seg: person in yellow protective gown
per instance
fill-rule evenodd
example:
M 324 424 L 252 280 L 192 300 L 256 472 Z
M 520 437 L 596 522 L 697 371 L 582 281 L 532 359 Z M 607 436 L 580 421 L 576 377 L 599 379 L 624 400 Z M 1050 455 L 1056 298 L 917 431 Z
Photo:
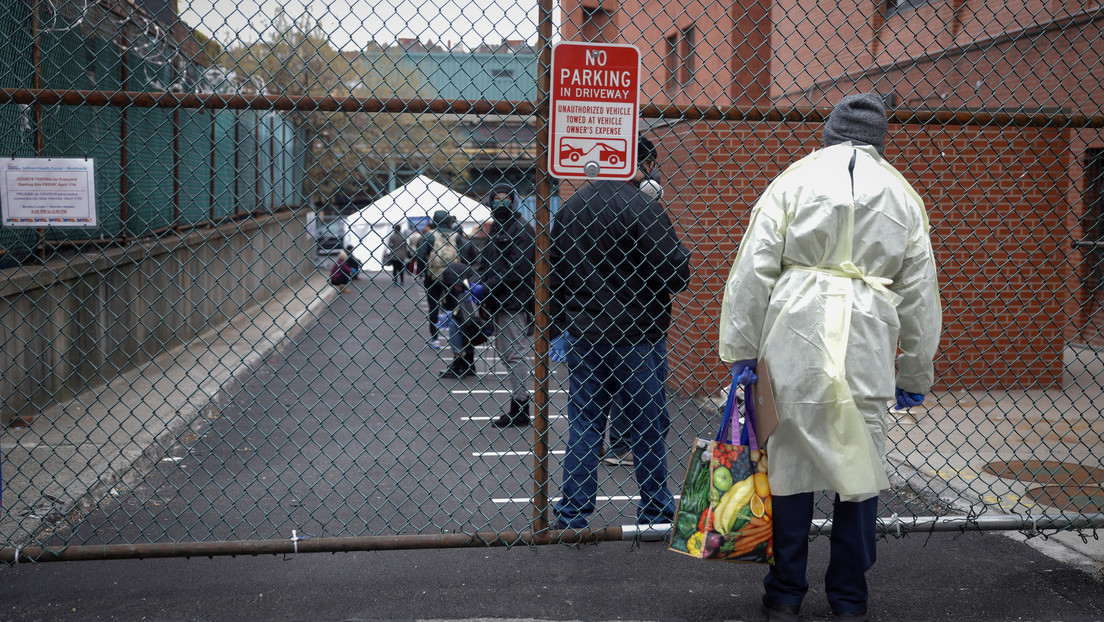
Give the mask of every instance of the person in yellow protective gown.
M 872 93 L 846 96 L 834 108 L 823 128 L 823 147 L 790 166 L 772 182 L 755 206 L 725 287 L 719 329 L 719 352 L 722 360 L 733 364 L 733 376 L 753 379 L 757 360 L 768 360 L 779 422 L 766 444 L 774 521 L 773 550 L 776 562 L 764 582 L 763 612 L 772 620 L 796 620 L 808 585 L 805 575 L 815 490 L 835 490 L 830 562 L 825 578 L 826 595 L 836 619 L 868 620 L 866 572 L 874 564 L 878 493 L 889 487 L 885 462 L 886 406 L 895 395 L 902 406 L 919 405 L 934 381 L 933 361 L 942 327 L 936 269 L 923 200 L 883 155 L 887 121 L 881 98 Z

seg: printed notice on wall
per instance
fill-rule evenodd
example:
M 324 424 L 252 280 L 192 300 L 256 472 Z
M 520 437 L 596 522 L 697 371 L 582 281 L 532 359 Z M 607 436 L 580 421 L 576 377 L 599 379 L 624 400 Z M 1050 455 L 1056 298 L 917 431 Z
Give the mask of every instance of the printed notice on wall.
M 94 179 L 94 162 L 90 159 L 22 158 L 0 158 L 0 211 L 3 225 L 17 227 L 97 227 Z

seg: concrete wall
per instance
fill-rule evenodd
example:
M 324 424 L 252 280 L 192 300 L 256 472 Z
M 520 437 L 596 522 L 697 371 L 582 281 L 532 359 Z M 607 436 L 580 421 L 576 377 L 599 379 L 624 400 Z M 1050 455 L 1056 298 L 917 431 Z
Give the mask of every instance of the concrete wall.
M 305 212 L 288 211 L 192 232 L 182 237 L 169 237 L 52 261 L 42 266 L 26 266 L 0 270 L 0 424 L 6 424 L 16 417 L 33 417 L 45 404 L 67 398 L 88 387 L 104 384 L 120 373 L 144 363 L 165 350 L 195 337 L 199 332 L 223 324 L 241 310 L 264 302 L 286 285 L 296 286 L 316 270 L 311 257 L 313 245 L 305 230 Z

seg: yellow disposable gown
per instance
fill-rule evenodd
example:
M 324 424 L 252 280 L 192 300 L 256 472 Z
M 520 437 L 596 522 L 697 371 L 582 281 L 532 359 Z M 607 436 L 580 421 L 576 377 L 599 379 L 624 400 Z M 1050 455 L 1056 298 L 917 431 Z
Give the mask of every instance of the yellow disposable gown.
M 755 206 L 725 287 L 720 323 L 719 350 L 723 362 L 764 358 L 768 361 L 780 422 L 767 442 L 771 493 L 785 495 L 834 489 L 844 501 L 862 501 L 889 487 L 885 460 L 886 410 L 896 385 L 909 392 L 926 393 L 933 383 L 933 361 L 941 330 L 941 314 L 935 264 L 929 236 L 929 224 L 922 200 L 903 177 L 871 147 L 845 143 L 818 150 L 787 168 L 770 186 Z

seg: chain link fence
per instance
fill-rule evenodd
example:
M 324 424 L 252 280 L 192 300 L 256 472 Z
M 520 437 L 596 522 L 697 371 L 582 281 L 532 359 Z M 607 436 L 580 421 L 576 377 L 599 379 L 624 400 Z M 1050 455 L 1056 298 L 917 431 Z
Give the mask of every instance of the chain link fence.
M 1096 3 L 1018 2 L 998 6 L 944 1 L 713 3 L 571 1 L 559 3 L 331 3 L 321 14 L 290 4 L 0 0 L 5 59 L 0 60 L 0 157 L 92 161 L 96 227 L 0 226 L 0 408 L 3 491 L 0 556 L 4 562 L 523 544 L 661 536 L 664 528 L 637 527 L 638 477 L 650 474 L 619 437 L 639 404 L 612 403 L 598 458 L 596 505 L 584 532 L 550 530 L 562 484 L 571 390 L 565 363 L 551 359 L 550 236 L 560 206 L 583 185 L 547 174 L 550 47 L 559 40 L 633 44 L 641 51 L 640 129 L 657 146 L 662 206 L 692 256 L 690 287 L 674 297 L 667 346 L 666 484 L 677 495 L 694 438 L 714 434 L 729 372 L 715 352 L 721 293 L 753 205 L 776 175 L 820 146 L 820 128 L 833 104 L 847 92 L 877 92 L 890 113 L 886 157 L 921 193 L 931 221 L 945 318 L 934 387 L 923 407 L 888 411 L 891 490 L 882 494 L 880 525 L 885 533 L 947 529 L 1094 530 L 1104 524 L 1099 399 L 1104 146 L 1099 75 L 1104 11 Z M 507 185 L 515 229 L 492 225 L 498 186 Z M 495 269 L 519 278 L 470 305 L 473 284 L 500 287 Z

